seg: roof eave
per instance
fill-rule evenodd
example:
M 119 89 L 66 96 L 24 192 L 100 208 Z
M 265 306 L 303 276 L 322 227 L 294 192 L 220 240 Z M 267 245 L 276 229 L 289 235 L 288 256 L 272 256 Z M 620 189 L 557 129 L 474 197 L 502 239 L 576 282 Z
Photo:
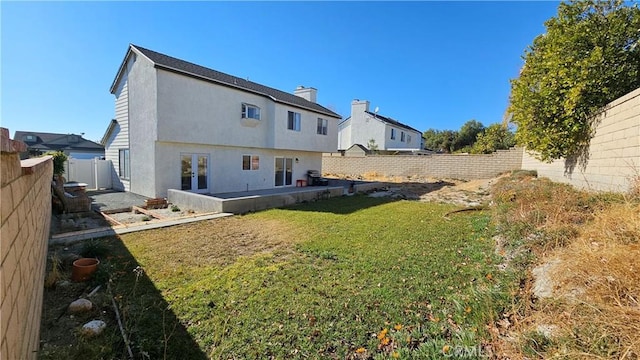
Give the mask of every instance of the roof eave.
M 395 120 L 394 119 L 395 123 L 391 122 L 385 119 L 390 119 L 389 117 L 385 117 L 381 115 L 373 115 L 369 112 L 365 112 L 367 115 L 379 121 L 389 125 L 394 126 L 401 128 L 403 128 L 406 130 L 414 131 L 418 133 L 423 134 L 420 131 L 409 126 L 399 122 Z
M 106 147 L 106 142 L 111 135 L 117 124 L 118 123 L 116 119 L 112 119 L 109 124 L 100 142 L 100 144 L 104 147 Z
M 119 81 L 121 78 L 124 70 L 126 66 L 127 61 L 132 51 L 132 48 L 131 43 L 128 48 L 125 56 L 118 70 L 110 88 L 110 92 L 111 94 L 115 94 L 115 90 Z

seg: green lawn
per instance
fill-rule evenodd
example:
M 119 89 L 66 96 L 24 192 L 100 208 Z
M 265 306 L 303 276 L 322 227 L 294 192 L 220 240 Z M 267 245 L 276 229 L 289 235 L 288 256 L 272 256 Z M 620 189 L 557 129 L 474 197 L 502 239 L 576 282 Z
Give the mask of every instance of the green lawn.
M 485 326 L 509 305 L 513 278 L 496 270 L 499 259 L 494 253 L 488 214 L 480 212 L 452 214 L 448 220 L 443 217 L 454 206 L 410 201 L 393 201 L 358 196 L 346 197 L 236 217 L 226 222 L 221 220 L 126 235 L 120 239 L 142 268 L 168 306 L 203 354 L 212 359 L 288 358 L 386 358 L 421 359 L 442 357 L 443 351 L 463 356 L 477 355 L 479 347 L 491 340 Z M 162 355 L 162 343 L 170 354 L 187 354 L 184 343 L 159 318 L 144 320 L 125 305 L 125 315 L 135 327 L 163 326 L 161 339 L 145 339 L 144 331 L 132 329 L 136 351 Z M 142 288 L 135 294 L 120 287 L 124 304 L 138 302 Z M 243 252 L 233 244 L 236 239 L 243 242 Z

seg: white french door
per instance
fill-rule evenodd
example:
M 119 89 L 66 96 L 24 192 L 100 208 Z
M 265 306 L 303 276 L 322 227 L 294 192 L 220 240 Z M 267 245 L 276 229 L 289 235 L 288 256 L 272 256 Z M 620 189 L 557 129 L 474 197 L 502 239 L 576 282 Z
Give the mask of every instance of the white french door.
M 292 185 L 292 180 L 293 176 L 292 175 L 293 159 L 289 158 L 275 157 L 275 186 L 285 186 Z
M 209 192 L 208 176 L 209 178 L 208 170 L 209 156 L 204 154 L 181 154 L 181 190 L 190 191 L 200 193 L 205 193 Z

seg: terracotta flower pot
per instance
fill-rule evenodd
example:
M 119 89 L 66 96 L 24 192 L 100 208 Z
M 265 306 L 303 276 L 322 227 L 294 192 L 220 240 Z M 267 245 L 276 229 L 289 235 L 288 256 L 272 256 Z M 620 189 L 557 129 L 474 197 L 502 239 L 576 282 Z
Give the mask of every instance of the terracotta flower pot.
M 97 269 L 100 262 L 97 258 L 81 258 L 74 261 L 73 264 L 71 280 L 75 282 L 81 282 L 89 280 L 93 274 Z

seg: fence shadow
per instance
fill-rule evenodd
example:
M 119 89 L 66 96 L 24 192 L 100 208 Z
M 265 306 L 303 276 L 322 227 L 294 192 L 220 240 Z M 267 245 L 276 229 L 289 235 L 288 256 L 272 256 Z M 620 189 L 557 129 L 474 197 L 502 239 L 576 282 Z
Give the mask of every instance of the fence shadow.
M 70 283 L 45 291 L 41 332 L 41 343 L 45 344 L 39 357 L 56 359 L 65 358 L 105 358 L 124 359 L 129 358 L 127 347 L 120 331 L 112 299 L 116 301 L 124 330 L 128 338 L 134 359 L 190 359 L 203 360 L 208 358 L 173 311 L 161 293 L 142 269 L 118 236 L 110 236 L 93 241 L 93 247 L 102 248 L 105 254 L 100 258 L 101 263 L 92 281 L 85 283 Z M 107 323 L 106 333 L 97 338 L 88 340 L 82 336 L 78 330 L 84 323 L 93 319 L 100 319 Z M 67 311 L 68 304 L 79 297 L 90 299 L 94 304 L 93 309 L 86 314 L 69 315 Z M 70 253 L 79 253 L 87 247 L 84 243 L 69 246 L 59 245 L 50 246 L 50 254 L 55 253 L 63 259 Z M 88 297 L 87 293 L 98 285 L 102 286 L 96 295 Z M 71 272 L 68 265 L 62 269 L 66 275 Z
M 578 167 L 580 171 L 585 171 L 590 159 L 590 150 L 591 140 L 595 137 L 597 128 L 605 117 L 607 116 L 607 111 L 612 108 L 609 103 L 589 119 L 589 124 L 583 136 L 585 140 L 583 144 L 579 146 L 575 153 L 568 156 L 564 159 L 564 175 L 570 179 L 574 172 L 576 167 Z

